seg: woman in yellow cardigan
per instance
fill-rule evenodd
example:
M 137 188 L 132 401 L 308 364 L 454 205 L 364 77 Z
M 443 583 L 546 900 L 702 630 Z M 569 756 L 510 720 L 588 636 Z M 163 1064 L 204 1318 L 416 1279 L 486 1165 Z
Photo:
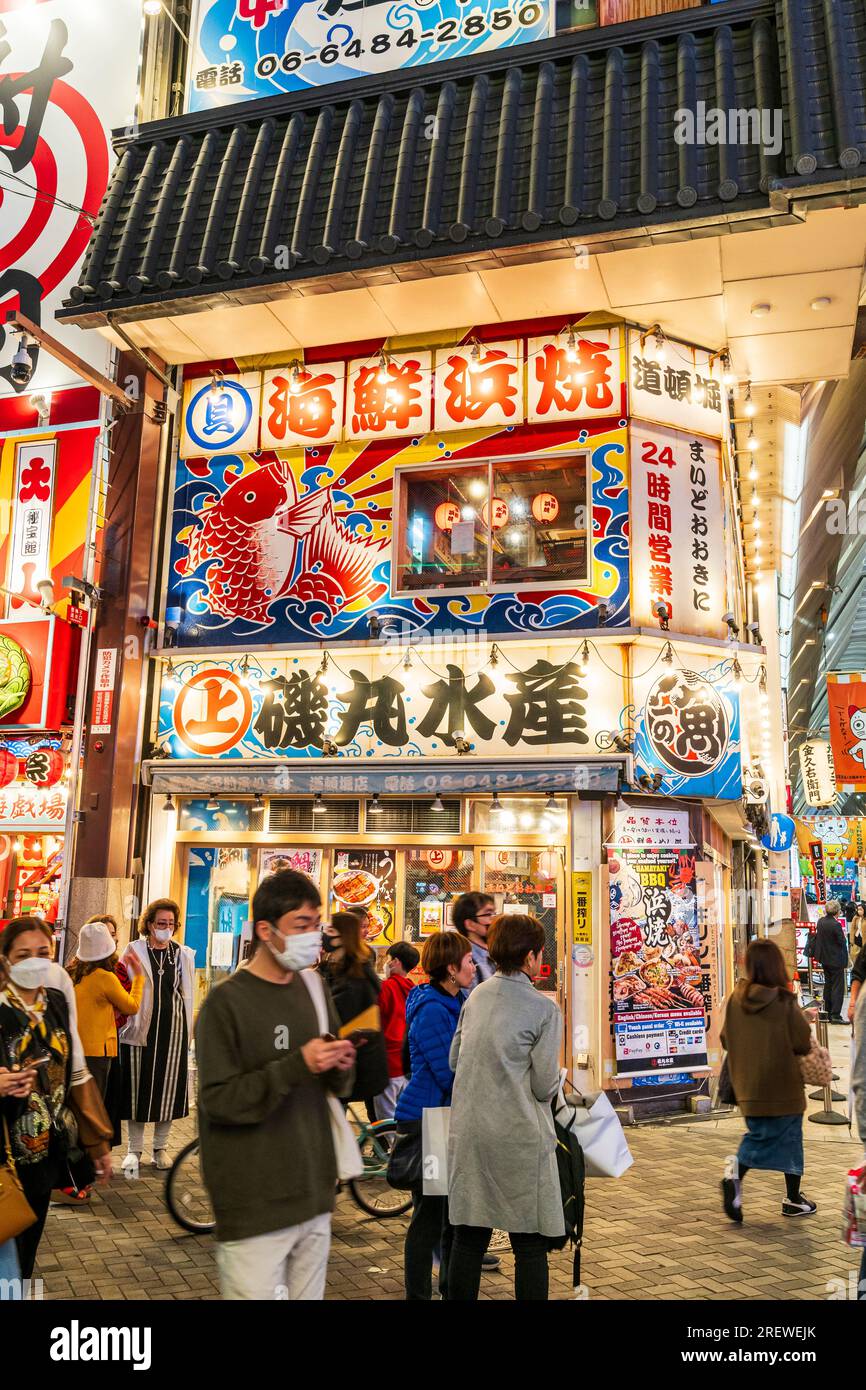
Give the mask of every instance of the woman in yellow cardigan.
M 132 979 L 128 993 L 115 974 L 116 946 L 108 928 L 103 921 L 88 922 L 81 928 L 76 957 L 72 970 L 78 1016 L 78 1029 L 87 1065 L 101 1092 L 105 1095 L 112 1059 L 117 1058 L 118 1044 L 115 1011 L 127 1016 L 136 1014 L 140 1007 L 144 985 L 142 968 L 137 960 L 127 957 L 126 962 Z

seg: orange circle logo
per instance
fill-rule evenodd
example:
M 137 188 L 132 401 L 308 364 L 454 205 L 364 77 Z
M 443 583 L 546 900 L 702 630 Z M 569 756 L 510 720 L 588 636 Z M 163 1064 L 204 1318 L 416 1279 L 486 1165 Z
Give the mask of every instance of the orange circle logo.
M 178 694 L 173 711 L 174 727 L 181 740 L 192 753 L 202 757 L 217 756 L 228 751 L 240 742 L 248 728 L 253 710 L 252 697 L 248 688 L 233 672 L 218 668 L 210 668 L 197 673 L 186 682 Z

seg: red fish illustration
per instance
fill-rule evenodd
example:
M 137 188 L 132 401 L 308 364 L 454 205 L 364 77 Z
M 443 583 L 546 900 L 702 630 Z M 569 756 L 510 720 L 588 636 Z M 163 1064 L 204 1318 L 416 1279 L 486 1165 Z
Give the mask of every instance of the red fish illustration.
M 291 469 L 279 459 L 237 479 L 214 505 L 205 510 L 200 527 L 190 535 L 184 573 L 189 576 L 206 564 L 204 575 L 208 587 L 202 599 L 211 611 L 227 618 L 243 618 L 266 625 L 273 622 L 269 609 L 274 600 L 289 593 L 304 600 L 320 599 L 334 612 L 344 604 L 380 586 L 372 585 L 372 568 L 387 539 L 377 542 L 356 541 L 334 514 L 329 492 L 325 488 L 297 498 Z M 295 584 L 291 584 L 300 545 L 304 546 L 302 573 Z

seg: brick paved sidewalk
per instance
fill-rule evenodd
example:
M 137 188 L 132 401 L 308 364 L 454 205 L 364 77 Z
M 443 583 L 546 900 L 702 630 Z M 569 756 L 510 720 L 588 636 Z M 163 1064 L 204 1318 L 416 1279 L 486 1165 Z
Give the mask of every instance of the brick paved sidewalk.
M 807 1122 L 805 1192 L 820 1205 L 814 1217 L 791 1220 L 781 1216 L 782 1175 L 752 1172 L 745 1183 L 745 1225 L 734 1227 L 721 1212 L 718 1186 L 725 1156 L 735 1150 L 744 1125 L 737 1115 L 727 1119 L 639 1126 L 627 1132 L 636 1163 L 623 1180 L 588 1182 L 583 1279 L 591 1299 L 821 1299 L 856 1276 L 859 1259 L 840 1240 L 843 1175 L 863 1153 L 845 1127 L 825 1128 Z M 164 1176 L 143 1163 L 141 1180 L 131 1185 L 120 1176 L 86 1208 L 52 1207 L 37 1267 L 47 1299 L 214 1299 L 218 1294 L 211 1239 L 185 1234 L 174 1225 L 163 1203 Z M 402 1244 L 407 1220 L 378 1221 L 365 1216 L 347 1196 L 341 1196 L 335 1218 L 327 1298 L 354 1300 L 402 1298 Z M 499 1272 L 483 1276 L 482 1298 L 511 1299 L 513 1261 L 506 1253 Z M 551 1299 L 571 1298 L 571 1258 L 567 1251 L 551 1257 Z M 834 1039 L 843 1092 L 848 1088 L 842 1039 Z M 192 1129 L 189 1121 L 175 1127 L 174 1149 Z

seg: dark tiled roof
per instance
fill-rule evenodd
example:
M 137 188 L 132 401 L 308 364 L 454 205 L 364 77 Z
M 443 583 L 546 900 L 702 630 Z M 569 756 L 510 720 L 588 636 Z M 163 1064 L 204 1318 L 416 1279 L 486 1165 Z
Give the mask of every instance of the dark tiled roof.
M 596 234 L 600 230 L 723 215 L 727 209 L 766 209 L 773 181 L 818 182 L 856 167 L 866 155 L 866 7 L 861 0 L 776 0 L 749 4 L 732 2 L 651 21 L 591 31 L 449 64 L 404 72 L 152 124 L 123 147 L 67 317 L 97 318 L 111 309 L 138 309 L 183 296 L 254 295 L 255 287 L 409 261 Z M 675 109 L 709 107 L 783 109 L 785 146 L 777 157 L 757 145 L 678 145 L 673 137 Z

